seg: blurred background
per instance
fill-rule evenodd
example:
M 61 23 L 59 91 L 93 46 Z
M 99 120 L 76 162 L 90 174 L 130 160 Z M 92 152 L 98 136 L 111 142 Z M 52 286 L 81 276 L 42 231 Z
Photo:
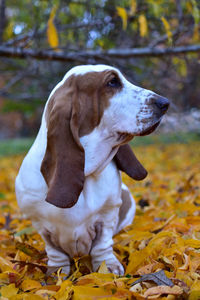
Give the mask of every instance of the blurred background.
M 81 64 L 95 64 L 100 63 L 112 65 L 120 69 L 130 81 L 135 84 L 154 91 L 170 99 L 172 103 L 170 110 L 153 138 L 167 141 L 187 141 L 200 139 L 200 13 L 200 0 L 75 0 L 71 1 L 65 0 L 22 0 L 18 1 L 10 0 L 0 0 L 0 153 L 7 154 L 19 152 L 29 147 L 39 128 L 43 108 L 49 94 L 54 87 L 71 67 Z M 151 143 L 153 137 L 144 137 L 146 143 Z

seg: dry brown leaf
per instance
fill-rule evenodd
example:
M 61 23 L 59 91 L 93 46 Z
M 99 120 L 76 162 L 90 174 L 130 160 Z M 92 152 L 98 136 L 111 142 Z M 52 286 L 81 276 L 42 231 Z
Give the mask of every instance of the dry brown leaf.
M 160 270 L 160 271 L 153 273 L 142 275 L 141 278 L 133 282 L 132 285 L 136 285 L 134 284 L 145 281 L 152 281 L 156 283 L 158 285 L 162 285 L 173 286 L 173 284 L 171 280 L 167 277 L 166 276 L 163 270 Z
M 183 293 L 183 289 L 181 287 L 174 285 L 176 286 L 171 287 L 167 286 L 159 286 L 150 288 L 144 293 L 144 297 L 148 297 L 154 295 L 161 295 L 166 294 L 177 295 L 181 295 Z

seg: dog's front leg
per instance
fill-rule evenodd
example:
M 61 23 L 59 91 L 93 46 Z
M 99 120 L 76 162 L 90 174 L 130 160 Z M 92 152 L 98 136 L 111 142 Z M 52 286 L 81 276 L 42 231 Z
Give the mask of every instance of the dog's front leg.
M 70 260 L 67 254 L 51 246 L 46 244 L 45 250 L 46 250 L 48 258 L 48 268 L 47 275 L 49 275 L 54 272 L 56 272 L 61 266 L 62 268 L 62 272 L 66 274 L 67 275 L 69 275 L 70 271 Z
M 113 214 L 109 213 L 109 215 L 103 216 L 103 221 L 101 222 L 97 222 L 96 227 L 96 237 L 93 243 L 92 248 L 90 253 L 92 258 L 92 263 L 94 271 L 96 271 L 103 261 L 105 261 L 108 268 L 111 273 L 114 273 L 118 275 L 123 275 L 124 273 L 124 269 L 122 265 L 118 260 L 113 253 L 113 247 L 112 249 L 113 242 L 112 237 L 116 229 L 117 221 L 118 223 L 118 218 L 119 208 L 115 209 L 111 209 Z
M 48 259 L 48 267 L 47 274 L 45 275 L 49 275 L 54 272 L 56 272 L 61 266 L 62 268 L 62 272 L 63 272 L 68 275 L 69 275 L 70 271 L 70 259 L 68 255 L 61 249 L 52 242 L 50 234 L 46 232 L 44 234 L 44 232 L 41 234 L 45 242 L 45 249 L 47 253 Z

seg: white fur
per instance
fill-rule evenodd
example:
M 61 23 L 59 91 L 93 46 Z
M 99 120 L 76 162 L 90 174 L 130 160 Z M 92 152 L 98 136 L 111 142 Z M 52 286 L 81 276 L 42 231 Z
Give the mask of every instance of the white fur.
M 72 69 L 66 74 L 61 82 L 54 88 L 49 97 L 50 98 L 57 88 L 63 84 L 70 75 L 83 75 L 88 72 L 93 71 L 100 72 L 108 69 L 112 69 L 118 72 L 119 76 L 123 83 L 123 89 L 110 99 L 110 105 L 105 111 L 100 123 L 90 134 L 84 136 L 80 139 L 85 151 L 85 180 L 84 187 L 77 202 L 73 207 L 64 209 L 53 206 L 45 201 L 48 187 L 40 171 L 41 163 L 45 153 L 47 142 L 47 129 L 44 115 L 45 115 L 46 106 L 43 114 L 41 127 L 34 143 L 23 162 L 16 180 L 16 194 L 19 206 L 26 217 L 31 219 L 33 224 L 44 239 L 46 244 L 46 249 L 49 260 L 48 265 L 51 267 L 57 267 L 64 266 L 64 271 L 68 274 L 70 265 L 69 256 L 81 255 L 91 253 L 94 270 L 105 260 L 111 271 L 119 274 L 123 274 L 123 268 L 114 255 L 112 249 L 112 236 L 125 226 L 131 224 L 135 211 L 135 203 L 129 192 L 129 199 L 132 203 L 131 208 L 123 220 L 119 220 L 119 210 L 122 203 L 121 194 L 123 189 L 128 191 L 127 187 L 122 185 L 120 173 L 112 159 L 116 153 L 120 145 L 118 141 L 118 132 L 124 132 L 138 134 L 159 120 L 153 117 L 153 108 L 148 104 L 148 100 L 154 93 L 135 86 L 126 80 L 118 70 L 108 66 L 102 65 L 90 65 L 76 67 Z M 95 240 L 98 234 L 100 234 L 99 238 Z

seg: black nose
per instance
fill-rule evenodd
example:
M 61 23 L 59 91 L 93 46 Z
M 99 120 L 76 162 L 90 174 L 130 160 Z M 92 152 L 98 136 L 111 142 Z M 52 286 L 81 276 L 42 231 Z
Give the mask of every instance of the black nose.
M 160 97 L 156 98 L 154 103 L 157 107 L 158 108 L 163 112 L 161 113 L 165 113 L 169 107 L 170 103 L 168 99 L 163 97 Z

